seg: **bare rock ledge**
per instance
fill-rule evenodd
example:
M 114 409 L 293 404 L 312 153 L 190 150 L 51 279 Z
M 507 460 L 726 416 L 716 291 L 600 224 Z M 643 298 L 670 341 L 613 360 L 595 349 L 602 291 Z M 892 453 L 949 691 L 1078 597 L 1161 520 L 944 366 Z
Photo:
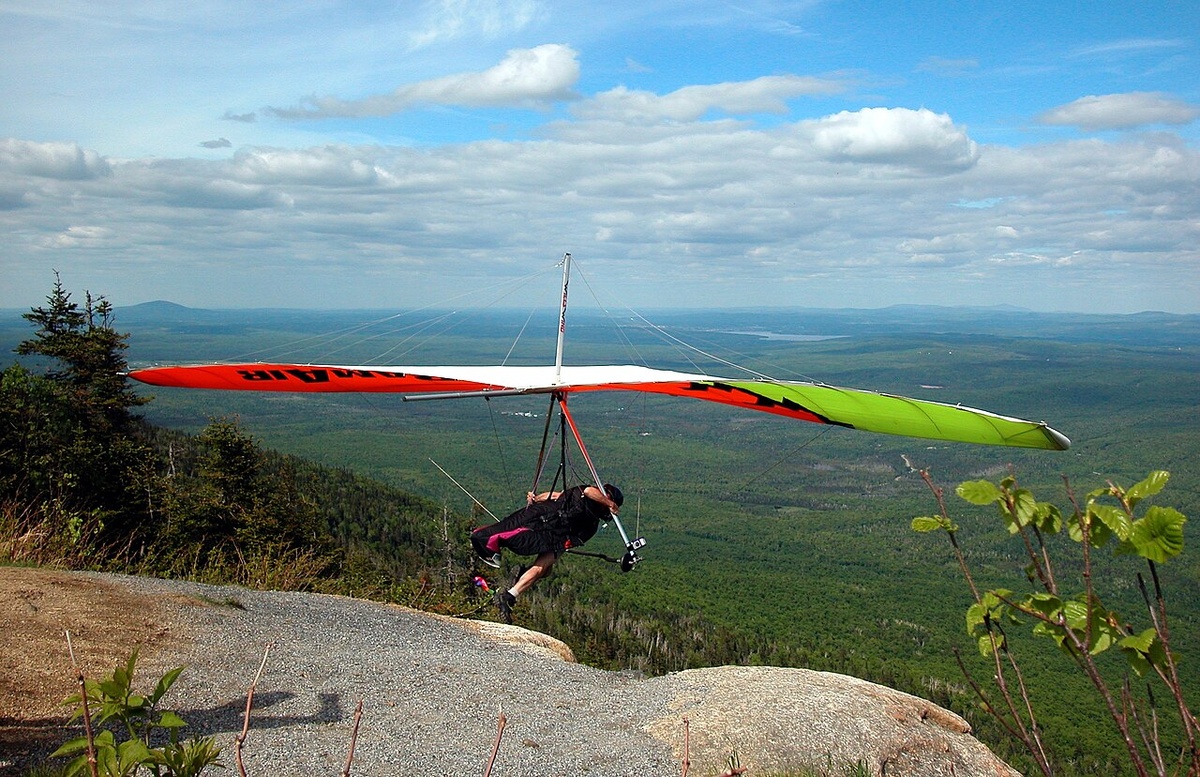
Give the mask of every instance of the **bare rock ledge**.
M 541 633 L 495 623 L 439 617 L 399 607 L 342 597 L 250 590 L 116 575 L 0 569 L 0 655 L 6 655 L 0 685 L 0 774 L 13 773 L 42 758 L 67 736 L 57 704 L 71 689 L 71 670 L 60 635 L 69 627 L 91 677 L 107 672 L 136 645 L 141 651 L 138 676 L 145 685 L 176 664 L 188 667 L 164 701 L 190 724 L 185 735 L 215 736 L 231 769 L 248 687 L 268 643 L 273 645 L 256 694 L 244 756 L 249 775 L 339 774 L 345 763 L 355 705 L 361 700 L 364 711 L 351 770 L 354 776 L 480 774 L 491 753 L 501 711 L 508 721 L 492 775 L 653 777 L 681 775 L 686 721 L 692 777 L 719 774 L 734 751 L 750 777 L 817 767 L 837 776 L 844 765 L 862 762 L 872 775 L 1011 777 L 1018 774 L 972 737 L 965 720 L 923 699 L 847 676 L 797 669 L 731 666 L 685 671 L 654 678 L 579 665 L 566 645 Z

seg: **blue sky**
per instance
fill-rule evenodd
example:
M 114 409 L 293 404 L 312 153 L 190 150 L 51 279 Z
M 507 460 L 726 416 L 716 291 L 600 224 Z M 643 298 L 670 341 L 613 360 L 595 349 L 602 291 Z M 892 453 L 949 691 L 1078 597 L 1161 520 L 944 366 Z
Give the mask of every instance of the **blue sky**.
M 0 0 L 0 230 L 0 308 L 39 305 L 59 271 L 68 289 L 88 289 L 122 305 L 164 298 L 196 307 L 402 307 L 429 304 L 550 269 L 569 250 L 602 300 L 635 307 L 772 305 L 871 308 L 903 303 L 1024 306 L 1039 310 L 1200 312 L 1200 14 L 1188 3 L 946 3 L 623 1 L 603 4 L 530 0 L 411 2 L 113 2 Z

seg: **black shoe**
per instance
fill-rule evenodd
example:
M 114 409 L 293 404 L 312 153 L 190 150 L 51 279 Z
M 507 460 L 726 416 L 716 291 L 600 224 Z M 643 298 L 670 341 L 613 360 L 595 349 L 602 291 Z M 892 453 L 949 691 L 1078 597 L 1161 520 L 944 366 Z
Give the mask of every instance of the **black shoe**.
M 501 565 L 501 556 L 499 552 L 487 556 L 478 555 L 481 562 L 491 567 L 499 569 Z
M 512 612 L 516 599 L 512 594 L 507 591 L 499 591 L 495 597 L 495 602 L 498 612 L 505 622 L 510 625 L 513 623 Z

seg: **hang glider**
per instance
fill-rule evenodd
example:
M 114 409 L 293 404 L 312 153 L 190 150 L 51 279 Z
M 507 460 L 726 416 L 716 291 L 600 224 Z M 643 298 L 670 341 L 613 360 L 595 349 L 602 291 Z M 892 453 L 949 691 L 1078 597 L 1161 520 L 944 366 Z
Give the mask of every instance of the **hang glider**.
M 564 397 L 573 392 L 609 390 L 632 391 L 701 399 L 811 422 L 866 431 L 936 440 L 1050 450 L 1067 450 L 1071 441 L 1045 423 L 1011 418 L 968 407 L 814 383 L 767 380 L 741 380 L 627 365 L 603 366 L 496 366 L 390 367 L 252 363 L 160 367 L 132 371 L 129 377 L 154 386 L 205 389 L 328 393 L 344 392 L 399 393 L 410 399 L 448 397 L 554 394 Z
M 571 254 L 564 254 L 556 359 L 553 366 L 489 366 L 393 367 L 266 363 L 153 367 L 134 371 L 128 376 L 154 386 L 202 389 L 324 393 L 351 392 L 402 394 L 406 400 L 434 398 L 477 397 L 548 394 L 560 412 L 564 442 L 568 426 L 596 486 L 603 484 L 566 405 L 570 393 L 609 390 L 642 392 L 701 399 L 806 421 L 866 431 L 936 440 L 1037 449 L 1067 450 L 1070 440 L 1044 423 L 1011 418 L 967 407 L 813 383 L 762 379 L 742 380 L 628 365 L 594 366 L 563 366 L 563 351 Z M 637 551 L 645 545 L 645 538 L 630 539 L 615 512 L 611 515 L 627 551 L 619 561 L 624 572 L 640 561 Z M 535 491 L 545 460 L 549 415 L 531 491 Z M 559 472 L 565 478 L 565 441 Z

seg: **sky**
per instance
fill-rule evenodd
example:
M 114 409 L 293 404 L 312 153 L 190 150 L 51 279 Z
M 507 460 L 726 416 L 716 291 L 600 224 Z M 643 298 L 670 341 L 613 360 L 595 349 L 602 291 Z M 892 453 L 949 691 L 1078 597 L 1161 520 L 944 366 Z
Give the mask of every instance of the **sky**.
M 898 304 L 1005 305 L 1069 312 L 1200 311 L 1200 13 L 1191 2 L 862 2 L 823 0 L 613 0 L 603 3 L 539 0 L 340 1 L 142 0 L 0 0 L 0 309 L 41 305 L 59 273 L 67 290 L 104 295 L 117 307 L 161 299 L 195 307 L 402 308 L 456 301 L 464 293 L 549 277 L 563 252 L 571 252 L 598 300 L 634 308 L 779 306 L 875 308 Z

